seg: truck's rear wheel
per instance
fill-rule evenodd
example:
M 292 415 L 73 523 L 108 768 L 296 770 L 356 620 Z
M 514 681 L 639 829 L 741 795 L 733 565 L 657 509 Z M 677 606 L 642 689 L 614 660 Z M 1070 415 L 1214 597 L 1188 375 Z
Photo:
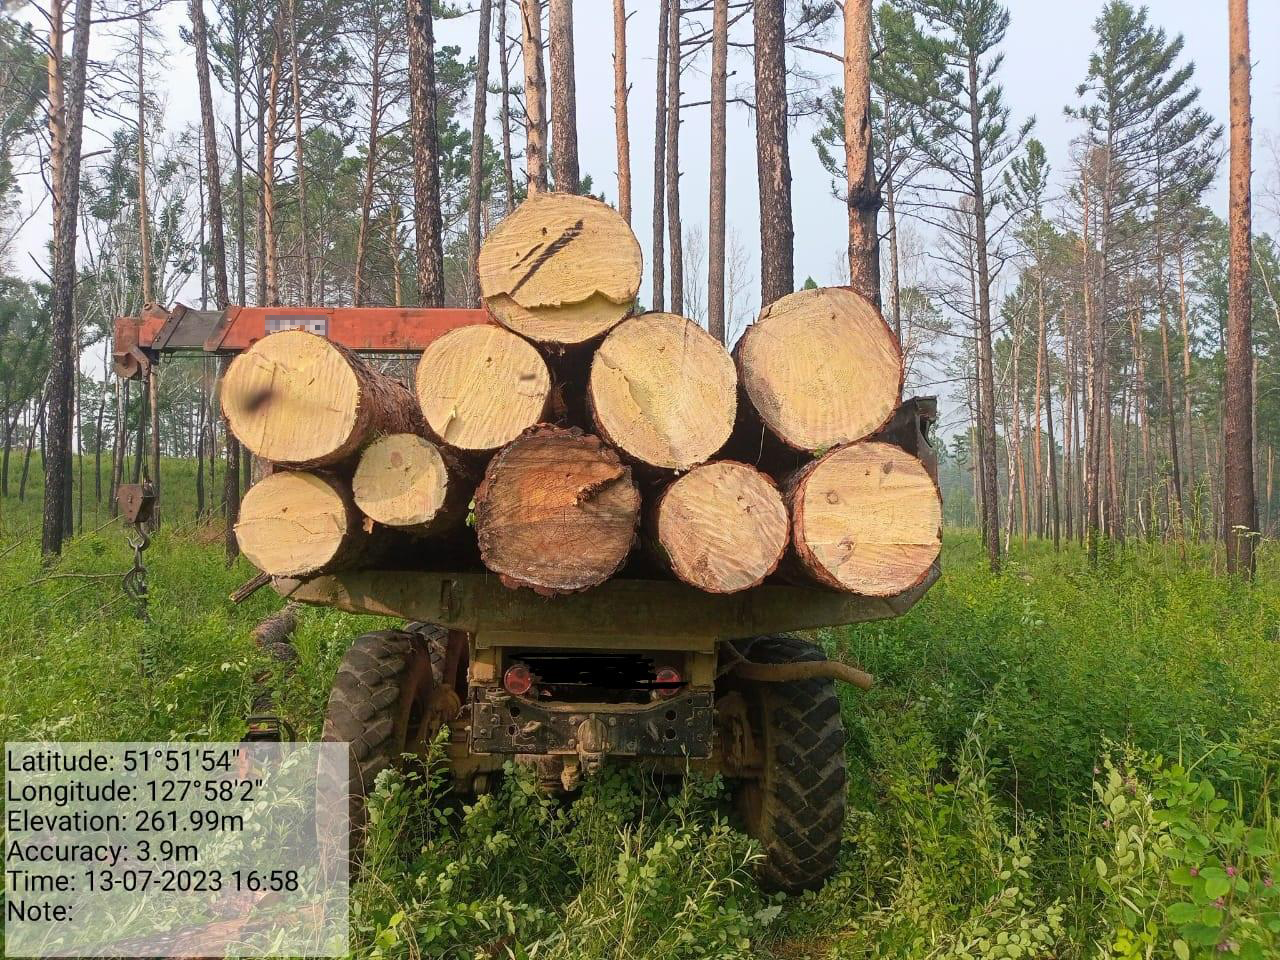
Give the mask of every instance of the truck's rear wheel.
M 843 831 L 847 798 L 846 783 L 845 734 L 834 683 L 829 678 L 787 682 L 750 682 L 740 686 L 758 743 L 759 775 L 740 784 L 737 801 L 748 832 L 762 843 L 766 857 L 758 872 L 763 886 L 792 893 L 820 887 L 836 869 Z M 785 663 L 826 659 L 822 649 L 804 640 L 787 635 L 756 638 L 746 649 L 747 658 L 757 663 Z
M 426 747 L 423 722 L 431 693 L 441 682 L 447 639 L 446 630 L 428 625 L 416 625 L 416 629 L 379 631 L 358 636 L 341 660 L 331 691 L 321 739 L 328 742 L 349 742 L 351 831 L 354 849 L 364 830 L 366 797 L 372 792 L 377 775 L 400 760 L 407 753 L 421 753 Z

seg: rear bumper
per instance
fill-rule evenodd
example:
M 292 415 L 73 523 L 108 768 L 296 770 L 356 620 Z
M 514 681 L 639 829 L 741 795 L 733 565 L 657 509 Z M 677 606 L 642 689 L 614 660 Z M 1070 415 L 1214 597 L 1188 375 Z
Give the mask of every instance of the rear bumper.
M 511 696 L 501 689 L 489 688 L 474 690 L 471 705 L 470 748 L 473 753 L 488 754 L 660 757 L 706 758 L 711 755 L 714 723 L 714 703 L 710 691 L 685 691 L 673 697 L 648 704 L 540 703 L 526 698 Z

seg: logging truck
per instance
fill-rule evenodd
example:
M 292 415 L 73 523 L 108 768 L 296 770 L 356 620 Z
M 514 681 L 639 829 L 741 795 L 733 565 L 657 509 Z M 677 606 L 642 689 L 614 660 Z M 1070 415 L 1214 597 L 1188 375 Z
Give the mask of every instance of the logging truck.
M 897 616 L 913 605 L 940 575 L 941 503 L 928 431 L 936 412 L 932 399 L 902 400 L 903 366 L 900 345 L 875 307 L 845 287 L 800 291 L 767 305 L 731 353 L 687 317 L 635 309 L 641 271 L 638 243 L 617 213 L 591 198 L 537 194 L 487 237 L 477 268 L 484 309 L 234 308 L 225 311 L 151 310 L 117 326 L 116 367 L 124 376 L 150 376 L 158 354 L 196 348 L 232 356 L 219 388 L 228 429 L 265 467 L 242 503 L 235 531 L 240 550 L 289 601 L 397 618 L 408 625 L 357 637 L 341 660 L 328 703 L 323 738 L 350 744 L 352 820 L 358 837 L 375 777 L 404 757 L 424 754 L 443 728 L 452 786 L 464 795 L 487 791 L 509 761 L 531 765 L 547 791 L 571 792 L 609 760 L 640 760 L 662 774 L 719 774 L 732 785 L 742 825 L 763 844 L 762 881 L 790 892 L 819 886 L 836 867 L 846 804 L 845 739 L 836 682 L 868 687 L 872 678 L 796 632 Z M 416 370 L 399 376 L 367 355 L 413 353 Z

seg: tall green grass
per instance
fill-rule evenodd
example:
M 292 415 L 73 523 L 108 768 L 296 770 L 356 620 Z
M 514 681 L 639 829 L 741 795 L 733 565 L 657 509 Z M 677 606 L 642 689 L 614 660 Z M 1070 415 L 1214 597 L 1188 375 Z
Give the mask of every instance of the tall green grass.
M 681 789 L 653 782 L 637 769 L 613 768 L 569 804 L 541 798 L 529 778 L 514 769 L 491 795 L 465 806 L 440 790 L 438 767 L 384 776 L 374 805 L 373 866 L 358 882 L 353 898 L 353 952 L 360 956 L 633 957 L 1143 957 L 1280 957 L 1280 900 L 1275 877 L 1280 821 L 1274 814 L 1280 761 L 1280 557 L 1266 544 L 1253 585 L 1225 579 L 1208 551 L 1146 545 L 1112 549 L 1096 567 L 1075 547 L 1015 549 L 1004 575 L 986 573 L 977 539 L 960 534 L 946 541 L 944 577 L 917 608 L 900 620 L 821 632 L 828 650 L 877 674 L 872 692 L 843 692 L 851 776 L 845 850 L 838 875 L 823 891 L 798 898 L 767 897 L 751 880 L 757 846 L 734 830 L 724 784 L 691 781 Z M 162 527 L 150 552 L 151 621 L 141 622 L 117 585 L 131 557 L 118 524 L 75 538 L 52 568 L 38 561 L 38 508 L 7 499 L 0 542 L 0 654 L 5 660 L 0 718 L 4 738 L 238 738 L 255 693 L 266 687 L 303 737 L 316 737 L 336 664 L 351 637 L 386 621 L 307 609 L 295 638 L 300 662 L 288 677 L 252 647 L 247 631 L 280 602 L 266 589 L 238 608 L 225 599 L 253 570 L 223 559 L 220 523 L 197 524 L 180 493 L 192 479 L 175 463 Z

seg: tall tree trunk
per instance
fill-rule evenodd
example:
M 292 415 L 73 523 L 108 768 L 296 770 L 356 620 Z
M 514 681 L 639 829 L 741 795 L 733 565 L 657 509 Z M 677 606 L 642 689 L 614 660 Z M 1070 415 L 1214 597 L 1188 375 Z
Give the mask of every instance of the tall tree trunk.
M 893 328 L 904 355 L 904 363 L 909 367 L 908 345 L 904 341 L 901 302 L 901 282 L 900 259 L 896 195 L 895 172 L 891 165 L 891 158 L 886 156 L 885 192 L 884 196 L 888 225 L 888 235 L 890 259 L 890 279 L 891 313 Z M 878 256 L 877 252 L 876 277 L 876 288 L 880 287 Z M 886 114 L 890 108 L 886 102 Z
M 256 302 L 260 307 L 268 303 L 266 267 L 267 257 L 266 234 L 266 174 L 265 170 L 266 140 L 267 79 L 260 59 L 264 52 L 260 49 L 255 52 L 259 60 L 255 64 L 255 89 L 256 161 L 258 176 L 258 186 L 255 213 L 256 239 L 255 254 L 256 286 Z M 258 37 L 263 38 L 261 16 L 259 12 Z
M 579 173 L 574 41 L 573 36 L 573 0 L 549 0 L 549 49 L 551 89 L 551 119 L 553 176 L 556 190 L 576 194 L 579 190 Z
M 508 0 L 498 0 L 498 11 L 499 57 L 501 84 L 500 119 L 502 144 L 503 178 L 505 193 L 505 209 L 508 214 L 512 211 L 515 201 L 515 191 L 511 139 L 510 82 L 510 71 L 508 58 L 507 15 Z
M 1229 278 L 1229 306 L 1226 337 L 1226 364 L 1223 403 L 1224 443 L 1224 523 L 1226 531 L 1228 571 L 1248 577 L 1254 575 L 1257 516 L 1253 470 L 1253 442 L 1251 419 L 1253 386 L 1251 380 L 1252 339 L 1251 240 L 1251 77 L 1248 0 L 1228 0 L 1230 69 Z
M 995 455 L 996 441 L 989 268 L 987 242 L 986 201 L 984 190 L 984 143 L 980 131 L 980 103 L 977 56 L 971 50 L 968 65 L 968 77 L 970 136 L 972 159 L 974 213 L 978 295 L 978 361 L 981 390 L 980 429 L 984 436 L 986 449 L 991 452 L 983 464 L 984 501 L 989 504 L 985 537 L 990 568 L 994 573 L 1000 569 L 999 515 L 998 486 Z
M 354 270 L 352 301 L 354 307 L 364 306 L 365 296 L 364 274 L 368 255 L 371 216 L 378 159 L 379 130 L 382 111 L 382 64 L 384 36 L 379 19 L 379 5 L 375 2 L 370 4 L 371 21 L 370 26 L 374 33 L 371 55 L 370 98 L 370 118 L 366 150 L 366 156 Z
M 247 199 L 244 178 L 244 133 L 243 100 L 245 93 L 243 73 L 243 43 L 240 22 L 237 18 L 232 24 L 235 65 L 233 71 L 233 148 L 236 162 L 233 180 L 236 197 L 236 264 L 237 304 L 247 305 Z M 217 143 L 209 133 L 210 127 L 206 127 L 206 143 Z M 210 167 L 210 190 L 216 179 L 211 173 L 216 168 Z M 200 69 L 208 71 L 207 53 Z M 212 118 L 212 106 L 207 114 Z M 202 11 L 200 23 L 204 23 Z M 210 201 L 212 211 L 212 195 Z
M 793 291 L 794 277 L 794 233 L 791 198 L 791 175 L 789 157 L 785 51 L 785 0 L 754 0 L 755 85 L 761 252 L 760 262 L 762 307 Z
M 652 310 L 660 312 L 665 309 L 665 182 L 667 73 L 668 61 L 669 20 L 672 15 L 672 3 L 680 0 L 659 0 L 656 65 L 653 192 L 651 268 L 653 281 Z
M 439 167 L 439 150 L 432 0 L 408 0 L 410 124 L 413 144 L 415 238 L 417 247 L 417 275 L 419 303 L 427 307 L 442 307 L 444 299 L 444 275 Z
M 144 306 L 153 302 L 152 264 L 147 187 L 146 114 L 145 56 L 144 40 L 145 18 L 140 1 L 137 13 L 137 48 L 136 52 L 137 72 L 137 133 L 138 137 L 137 152 L 138 171 L 137 176 L 139 224 L 139 263 L 141 279 L 141 301 Z
M 844 17 L 844 114 L 849 236 L 848 251 L 850 283 L 854 289 L 879 308 L 880 302 L 878 251 L 878 211 L 881 203 L 874 172 L 872 148 L 870 85 L 871 0 L 845 0 Z
M 680 37 L 681 17 L 680 0 L 672 0 L 667 22 L 668 42 L 666 141 L 667 152 L 665 168 L 666 182 L 671 312 L 682 315 L 684 311 L 684 279 L 682 223 L 679 188 L 680 169 L 679 150 L 681 79 L 681 44 Z
M 626 223 L 631 224 L 631 177 L 628 104 L 629 90 L 627 79 L 626 34 L 626 19 L 625 0 L 613 0 L 614 54 L 614 97 L 619 211 Z
M 525 77 L 525 102 L 527 122 L 526 149 L 526 169 L 529 193 L 548 190 L 547 155 L 546 88 L 544 75 L 541 12 L 542 0 L 520 0 L 522 27 L 522 55 Z
M 275 171 L 279 129 L 278 121 L 280 80 L 283 67 L 283 34 L 280 20 L 277 15 L 272 24 L 272 56 L 267 87 L 267 113 L 262 165 L 263 252 L 265 276 L 265 303 L 274 307 L 280 304 L 278 245 L 276 220 L 277 210 L 275 184 Z
M 708 262 L 708 330 L 720 343 L 726 343 L 725 298 L 726 194 L 726 165 L 728 9 L 728 0 L 713 0 L 711 89 L 710 176 Z
M 221 180 L 207 44 L 207 30 L 202 0 L 190 0 L 189 11 L 191 15 L 205 156 L 207 219 L 210 230 L 210 255 L 213 265 L 214 299 L 217 310 L 226 310 L 230 302 L 221 193 Z M 236 473 L 239 460 L 239 444 L 230 430 L 225 428 L 227 469 L 224 490 L 225 535 L 224 540 L 228 561 L 234 558 L 239 552 L 234 530 L 239 511 L 239 488 Z M 243 226 L 244 204 L 241 164 L 237 161 L 236 183 L 238 195 L 237 208 L 241 232 L 239 256 L 243 258 Z M 233 134 L 238 141 L 241 134 L 238 117 Z M 242 268 L 239 275 L 242 298 L 244 277 Z M 223 371 L 230 360 L 225 357 L 221 361 Z
M 50 99 L 50 139 L 59 143 L 59 162 L 52 179 L 55 194 L 53 242 L 53 266 L 50 300 L 52 335 L 48 445 L 45 452 L 46 476 L 42 523 L 42 555 L 48 559 L 60 553 L 65 536 L 66 484 L 70 477 L 70 424 L 76 359 L 73 355 L 74 318 L 74 292 L 82 136 L 91 15 L 91 0 L 75 0 L 72 51 L 69 65 L 62 62 L 60 43 L 54 48 L 49 68 L 51 81 L 57 76 L 58 100 Z M 57 22 L 61 22 L 60 0 L 55 0 Z M 63 70 L 70 69 L 63 84 Z
M 469 245 L 468 282 L 472 302 L 479 307 L 480 301 L 477 268 L 481 238 L 482 181 L 487 111 L 488 69 L 491 26 L 492 0 L 480 0 L 480 20 L 477 46 L 476 77 L 472 124 L 469 179 L 468 234 Z
M 295 164 L 298 186 L 299 225 L 303 274 L 302 300 L 304 305 L 311 305 L 313 296 L 313 276 L 311 242 L 308 217 L 307 188 L 303 126 L 302 96 L 300 76 L 301 70 L 298 37 L 297 0 L 288 0 L 291 74 L 291 88 L 293 103 L 293 117 L 295 148 Z

